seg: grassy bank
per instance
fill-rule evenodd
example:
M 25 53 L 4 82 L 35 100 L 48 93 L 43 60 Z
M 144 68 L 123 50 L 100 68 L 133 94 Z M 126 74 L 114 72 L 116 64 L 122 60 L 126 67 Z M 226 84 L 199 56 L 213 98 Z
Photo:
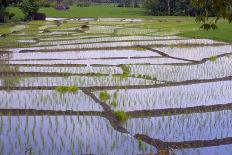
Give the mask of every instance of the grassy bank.
M 222 22 L 218 24 L 218 28 L 217 30 L 205 31 L 204 31 L 197 29 L 193 31 L 187 31 L 179 34 L 181 35 L 181 36 L 193 38 L 208 38 L 210 39 L 223 41 L 232 43 L 232 24 L 230 24 L 226 22 Z

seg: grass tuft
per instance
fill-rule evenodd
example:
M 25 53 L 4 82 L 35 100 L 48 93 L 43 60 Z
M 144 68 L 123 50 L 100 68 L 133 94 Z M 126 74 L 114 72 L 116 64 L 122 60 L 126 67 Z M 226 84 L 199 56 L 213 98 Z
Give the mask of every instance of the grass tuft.
M 110 99 L 110 95 L 106 92 L 108 91 L 104 91 L 100 92 L 99 96 L 101 101 L 105 102 L 106 101 Z
M 212 56 L 208 58 L 210 59 L 209 60 L 212 62 L 216 62 L 217 58 L 216 56 Z
M 116 111 L 113 113 L 114 115 L 117 119 L 118 120 L 122 122 L 126 121 L 128 118 L 128 114 L 127 116 L 126 112 L 122 111 Z
M 78 91 L 80 89 L 78 87 L 74 86 L 58 86 L 58 88 L 57 86 L 55 90 L 60 93 L 74 93 Z

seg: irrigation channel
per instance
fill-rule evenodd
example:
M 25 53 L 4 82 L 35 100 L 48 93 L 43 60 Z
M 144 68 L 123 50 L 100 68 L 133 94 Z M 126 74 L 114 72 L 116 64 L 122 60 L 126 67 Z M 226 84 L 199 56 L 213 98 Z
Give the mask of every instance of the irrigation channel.
M 0 46 L 0 154 L 58 154 L 155 154 L 170 155 L 175 154 L 179 155 L 190 154 L 219 154 L 228 155 L 232 154 L 232 45 L 228 43 L 205 39 L 195 39 L 178 37 L 176 31 L 166 31 L 162 29 L 149 29 L 145 27 L 153 22 L 134 19 L 115 19 L 105 18 L 99 19 L 82 18 L 78 19 L 50 19 L 44 22 L 36 22 L 24 23 L 11 27 L 11 33 L 2 36 L 0 41 L 11 37 L 15 39 L 16 44 L 9 46 Z

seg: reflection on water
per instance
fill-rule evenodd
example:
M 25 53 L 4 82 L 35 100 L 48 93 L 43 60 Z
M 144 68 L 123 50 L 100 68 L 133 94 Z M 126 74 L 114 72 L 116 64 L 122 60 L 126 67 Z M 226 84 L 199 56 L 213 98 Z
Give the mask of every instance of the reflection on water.
M 85 154 L 128 154 L 141 154 L 153 152 L 155 153 L 157 151 L 152 147 L 142 142 L 142 147 L 140 147 L 140 143 L 137 140 L 126 134 L 123 134 L 114 130 L 106 119 L 98 117 L 86 116 L 87 117 L 79 116 L 20 116 L 16 117 L 6 116 L 0 116 L 0 152 L 3 154 L 18 154 L 24 152 L 29 149 L 33 154 L 37 155 L 42 154 Z

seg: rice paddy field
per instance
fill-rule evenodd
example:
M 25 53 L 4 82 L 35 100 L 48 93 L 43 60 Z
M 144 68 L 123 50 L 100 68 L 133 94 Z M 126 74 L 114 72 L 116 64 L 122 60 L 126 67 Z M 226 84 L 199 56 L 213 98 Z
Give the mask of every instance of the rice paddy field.
M 35 21 L 24 23 L 4 25 L 0 30 L 0 154 L 4 155 L 19 154 L 51 155 L 76 154 L 146 154 L 173 155 L 201 155 L 208 154 L 215 155 L 219 154 L 232 155 L 232 45 L 228 42 L 206 39 L 196 39 L 177 36 L 180 32 L 176 30 L 169 30 L 154 26 L 158 19 L 100 18 L 47 18 L 47 21 Z

